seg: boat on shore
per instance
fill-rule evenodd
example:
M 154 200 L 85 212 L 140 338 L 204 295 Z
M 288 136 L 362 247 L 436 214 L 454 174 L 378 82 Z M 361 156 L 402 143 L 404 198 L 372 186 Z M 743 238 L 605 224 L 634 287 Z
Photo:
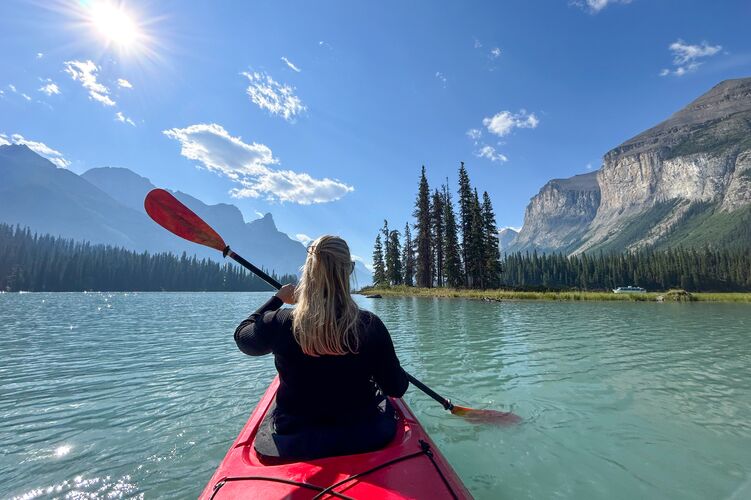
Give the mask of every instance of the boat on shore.
M 273 402 L 279 385 L 279 380 L 276 376 L 225 457 L 201 494 L 200 499 L 278 498 L 311 500 L 320 498 L 369 499 L 399 499 L 408 498 L 438 500 L 447 499 L 472 499 L 471 495 L 403 400 L 390 398 L 398 420 L 396 436 L 385 448 L 376 451 L 352 455 L 329 457 L 299 462 L 265 458 L 257 453 L 254 447 L 255 437 L 262 422 Z
M 614 289 L 613 288 L 613 293 L 619 294 L 626 293 L 646 293 L 646 289 L 640 287 L 632 286 L 621 286 L 623 287 L 618 287 Z

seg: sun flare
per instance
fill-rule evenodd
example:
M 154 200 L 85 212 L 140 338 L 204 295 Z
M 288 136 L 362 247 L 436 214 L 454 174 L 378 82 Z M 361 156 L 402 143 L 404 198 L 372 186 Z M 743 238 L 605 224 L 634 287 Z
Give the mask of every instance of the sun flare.
M 132 48 L 139 40 L 141 34 L 138 26 L 129 13 L 124 10 L 122 6 L 113 4 L 108 2 L 100 2 L 92 5 L 90 16 L 90 21 L 96 29 L 107 41 L 125 49 Z

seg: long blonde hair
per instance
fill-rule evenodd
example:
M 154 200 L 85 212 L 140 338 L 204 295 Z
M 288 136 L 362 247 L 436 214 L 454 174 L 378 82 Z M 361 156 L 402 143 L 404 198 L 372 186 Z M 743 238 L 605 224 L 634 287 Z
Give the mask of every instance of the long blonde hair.
M 293 336 L 305 354 L 313 356 L 328 355 L 340 355 L 358 352 L 359 342 L 355 328 L 358 318 L 358 308 L 351 296 L 349 279 L 353 264 L 347 243 L 338 236 L 323 235 L 316 240 L 308 247 L 308 254 L 302 272 L 302 277 L 295 289 L 296 306 L 293 313 Z

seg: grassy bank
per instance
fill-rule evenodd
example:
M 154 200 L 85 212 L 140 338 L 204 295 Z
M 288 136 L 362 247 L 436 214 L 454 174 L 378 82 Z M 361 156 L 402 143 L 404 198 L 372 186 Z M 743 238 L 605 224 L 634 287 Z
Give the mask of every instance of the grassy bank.
M 358 292 L 364 295 L 373 294 L 379 294 L 385 297 L 390 296 L 408 296 L 442 298 L 461 298 L 487 300 L 550 300 L 573 301 L 658 301 L 658 297 L 666 295 L 662 292 L 654 292 L 638 294 L 617 294 L 609 292 L 575 291 L 545 292 L 502 290 L 477 290 L 442 288 L 423 288 L 400 286 L 393 287 L 366 287 Z M 751 303 L 751 293 L 691 293 L 693 301 L 716 302 L 732 302 Z

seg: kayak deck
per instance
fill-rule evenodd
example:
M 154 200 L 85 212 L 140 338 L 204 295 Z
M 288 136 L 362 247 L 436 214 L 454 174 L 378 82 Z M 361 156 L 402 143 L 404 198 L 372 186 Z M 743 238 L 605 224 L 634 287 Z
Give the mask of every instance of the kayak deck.
M 383 449 L 366 453 L 317 459 L 301 462 L 275 463 L 260 457 L 255 451 L 253 444 L 258 429 L 275 397 L 279 382 L 277 376 L 271 384 L 201 495 L 200 499 L 265 498 L 311 499 L 316 498 L 348 498 L 365 499 L 428 498 L 432 500 L 455 498 L 472 498 L 454 471 L 430 439 L 405 402 L 400 399 L 391 399 L 398 418 L 397 431 L 393 440 Z

